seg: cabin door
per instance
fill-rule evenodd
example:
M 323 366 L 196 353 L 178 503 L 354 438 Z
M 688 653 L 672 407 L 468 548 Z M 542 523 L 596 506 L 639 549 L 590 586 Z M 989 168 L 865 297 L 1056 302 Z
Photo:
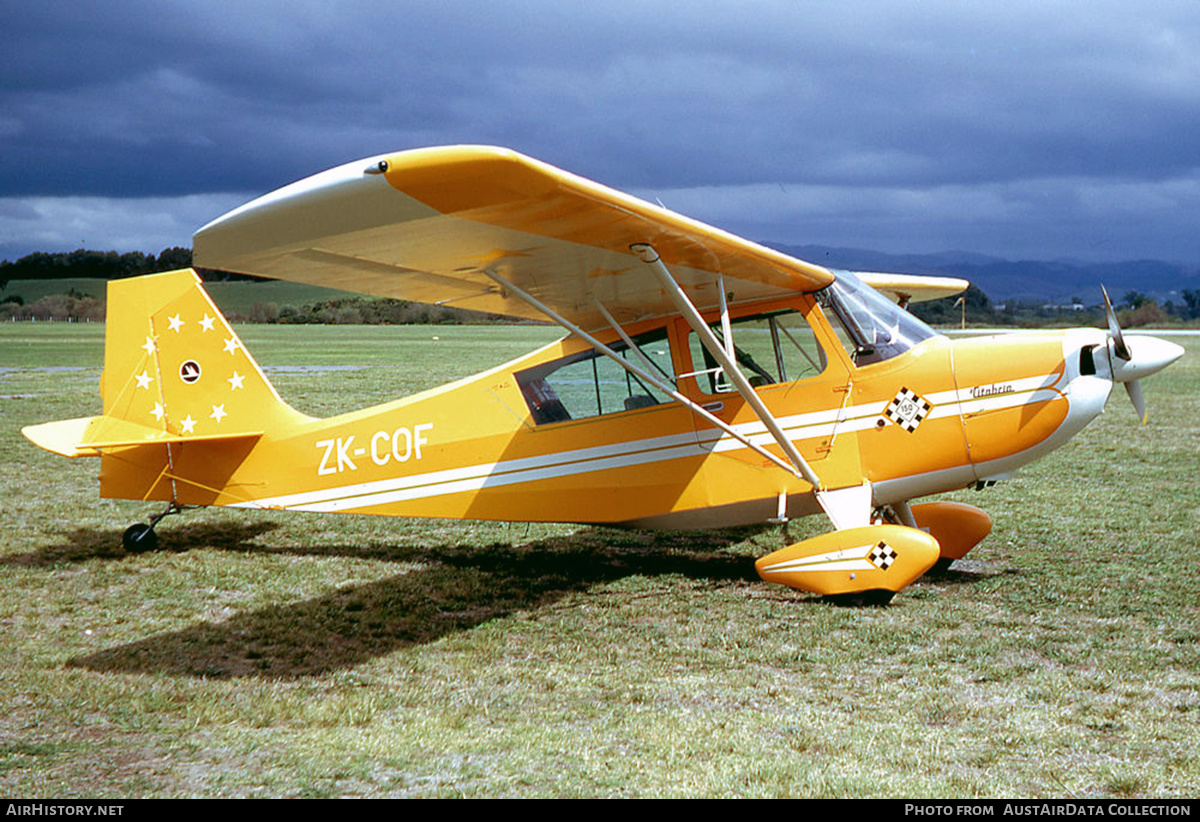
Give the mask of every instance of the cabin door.
M 837 423 L 846 406 L 849 383 L 847 370 L 841 357 L 826 355 L 827 346 L 809 321 L 812 304 L 796 303 L 773 303 L 765 310 L 733 317 L 729 324 L 733 354 L 744 375 L 801 453 L 821 474 L 819 464 L 835 452 L 846 451 L 857 467 L 857 444 L 854 437 L 837 438 Z M 694 332 L 681 321 L 678 330 L 684 344 L 680 383 L 682 390 L 719 418 L 774 453 L 783 455 L 753 411 L 736 391 Z M 693 415 L 694 432 L 701 448 L 750 463 L 770 465 L 769 461 L 698 415 Z M 721 322 L 715 321 L 711 326 L 718 339 L 728 346 Z

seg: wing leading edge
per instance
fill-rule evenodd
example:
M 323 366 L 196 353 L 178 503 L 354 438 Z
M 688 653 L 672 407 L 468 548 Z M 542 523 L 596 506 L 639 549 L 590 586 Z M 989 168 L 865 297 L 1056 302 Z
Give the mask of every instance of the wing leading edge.
M 598 299 L 622 322 L 673 314 L 675 309 L 629 246 L 651 243 L 694 304 L 703 309 L 718 306 L 717 272 L 733 303 L 822 288 L 834 280 L 828 269 L 810 264 L 504 148 L 458 146 L 412 150 L 353 162 L 300 181 L 251 202 L 211 222 L 195 233 L 194 244 L 197 265 L 378 295 L 540 319 L 542 314 L 506 292 L 485 272 L 492 270 L 586 329 L 608 326 L 594 305 Z

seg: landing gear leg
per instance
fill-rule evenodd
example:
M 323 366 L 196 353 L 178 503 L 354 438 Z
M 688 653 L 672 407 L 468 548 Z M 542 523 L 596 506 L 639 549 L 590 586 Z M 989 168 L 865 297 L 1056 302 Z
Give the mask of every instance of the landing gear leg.
M 887 523 L 902 524 L 910 527 L 928 531 L 930 529 L 921 529 L 908 502 L 907 501 L 882 506 L 874 511 L 873 518 Z M 929 576 L 944 576 L 949 570 L 954 558 L 939 555 L 939 558 L 925 574 Z
M 876 514 L 885 521 L 898 522 L 930 533 L 937 541 L 939 548 L 939 557 L 930 572 L 935 574 L 947 572 L 953 562 L 962 558 L 991 532 L 992 524 L 990 517 L 979 508 L 961 503 L 941 501 L 910 506 L 906 503 L 897 503 L 877 509 Z
M 149 524 L 143 523 L 136 523 L 128 527 L 123 534 L 122 543 L 125 550 L 129 553 L 144 553 L 157 550 L 158 546 L 158 539 L 154 529 L 160 520 L 172 514 L 180 513 L 185 509 L 173 502 L 162 512 L 149 518 Z

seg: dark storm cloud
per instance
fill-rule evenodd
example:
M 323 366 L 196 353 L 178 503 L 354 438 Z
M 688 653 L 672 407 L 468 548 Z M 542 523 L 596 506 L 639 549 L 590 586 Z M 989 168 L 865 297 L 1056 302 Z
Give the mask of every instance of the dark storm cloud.
M 483 3 L 116 3 L 100 6 L 14 2 L 0 9 L 0 196 L 139 198 L 263 191 L 352 158 L 419 145 L 475 141 L 507 145 L 609 184 L 690 203 L 704 220 L 727 212 L 720 200 L 748 205 L 729 227 L 769 239 L 833 242 L 834 238 L 777 236 L 810 210 L 812 230 L 880 224 L 870 235 L 887 242 L 899 226 L 940 218 L 917 233 L 933 242 L 975 242 L 967 229 L 1034 230 L 1052 213 L 1128 227 L 1128 215 L 1087 201 L 1133 185 L 1158 219 L 1195 204 L 1197 159 L 1192 137 L 1200 128 L 1200 15 L 1189 3 L 973 3 L 945 2 L 820 3 Z M 1151 230 L 1185 250 L 1181 228 L 1159 223 Z

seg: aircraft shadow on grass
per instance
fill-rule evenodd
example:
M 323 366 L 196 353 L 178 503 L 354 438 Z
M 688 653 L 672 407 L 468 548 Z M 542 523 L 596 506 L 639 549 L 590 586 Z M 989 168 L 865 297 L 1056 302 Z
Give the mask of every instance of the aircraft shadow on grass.
M 312 599 L 245 612 L 219 623 L 207 622 L 68 660 L 67 667 L 110 673 L 152 673 L 224 679 L 250 676 L 289 679 L 346 669 L 407 647 L 425 644 L 521 610 L 541 608 L 568 595 L 625 577 L 674 575 L 719 584 L 760 584 L 751 563 L 746 556 L 717 553 L 747 534 L 722 532 L 687 533 L 622 531 L 586 528 L 572 534 L 522 544 L 389 546 L 335 545 L 305 548 L 264 546 L 250 542 L 278 526 L 261 523 L 248 525 L 194 525 L 174 530 L 169 542 L 173 550 L 209 549 L 319 556 L 345 556 L 418 564 L 420 568 L 379 581 L 349 587 Z M 91 558 L 123 556 L 109 547 L 120 542 L 117 532 L 81 529 L 68 533 L 66 543 L 8 559 L 8 564 L 45 565 Z M 969 583 L 988 575 L 952 571 L 940 578 L 942 584 Z M 797 597 L 797 602 L 820 601 L 820 597 Z
M 274 526 L 232 526 L 225 535 L 208 525 L 187 534 L 175 532 L 170 541 L 174 550 L 209 547 L 258 552 L 328 556 L 340 555 L 419 564 L 419 569 L 311 599 L 239 614 L 224 622 L 201 624 L 69 660 L 67 666 L 102 672 L 151 673 L 217 678 L 251 677 L 294 678 L 348 668 L 406 647 L 423 644 L 523 609 L 538 608 L 599 583 L 631 576 L 679 575 L 693 579 L 734 584 L 758 579 L 746 557 L 713 555 L 734 540 L 724 535 L 688 535 L 689 554 L 667 553 L 665 547 L 680 545 L 680 535 L 583 530 L 575 534 L 514 546 L 506 543 L 481 546 L 456 544 L 365 548 L 351 545 L 318 546 L 310 550 L 246 544 Z M 119 534 L 100 536 L 85 530 L 68 535 L 77 547 L 55 546 L 42 549 L 31 564 L 110 555 L 94 546 L 114 540 L 119 544 Z

